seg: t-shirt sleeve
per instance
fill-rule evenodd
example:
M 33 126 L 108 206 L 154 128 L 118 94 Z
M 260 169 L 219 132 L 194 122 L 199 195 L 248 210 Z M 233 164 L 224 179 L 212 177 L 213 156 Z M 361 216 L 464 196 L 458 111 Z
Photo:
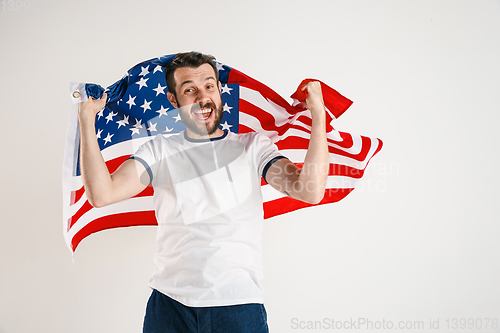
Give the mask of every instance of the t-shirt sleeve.
M 255 149 L 258 162 L 258 169 L 259 175 L 263 177 L 267 182 L 266 178 L 266 174 L 270 166 L 277 161 L 286 157 L 281 154 L 278 149 L 276 145 L 267 137 L 261 134 L 257 134 L 255 140 L 256 149 Z
M 149 177 L 149 186 L 153 182 L 156 171 L 158 152 L 160 142 L 156 139 L 148 141 L 140 146 L 134 154 L 129 157 L 129 159 L 133 159 L 139 162 L 144 166 Z

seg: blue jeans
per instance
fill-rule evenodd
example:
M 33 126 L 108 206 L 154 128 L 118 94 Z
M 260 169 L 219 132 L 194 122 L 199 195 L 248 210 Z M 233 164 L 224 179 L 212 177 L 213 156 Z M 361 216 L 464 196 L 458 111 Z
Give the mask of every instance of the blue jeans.
M 153 289 L 147 305 L 143 329 L 143 333 L 188 333 L 192 332 L 207 333 L 268 333 L 267 316 L 264 305 L 255 303 L 226 306 L 202 307 L 188 307 Z

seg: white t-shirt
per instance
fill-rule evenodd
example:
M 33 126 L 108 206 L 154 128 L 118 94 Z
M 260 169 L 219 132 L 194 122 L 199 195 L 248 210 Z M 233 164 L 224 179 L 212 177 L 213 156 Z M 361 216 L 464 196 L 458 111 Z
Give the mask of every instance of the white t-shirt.
M 156 268 L 150 282 L 151 287 L 188 306 L 216 306 L 263 302 L 261 255 L 261 247 L 263 223 L 263 204 L 260 186 L 261 180 L 269 166 L 282 156 L 275 145 L 266 137 L 255 132 L 242 134 L 226 133 L 221 138 L 202 140 L 190 139 L 183 133 L 167 138 L 161 135 L 141 146 L 133 157 L 145 165 L 154 188 L 154 203 L 158 225 L 157 239 Z

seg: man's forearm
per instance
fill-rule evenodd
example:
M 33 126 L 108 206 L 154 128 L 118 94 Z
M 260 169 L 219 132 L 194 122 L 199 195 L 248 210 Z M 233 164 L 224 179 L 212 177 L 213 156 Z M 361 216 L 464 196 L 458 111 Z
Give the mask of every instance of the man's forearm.
M 312 121 L 309 145 L 301 170 L 294 163 L 287 159 L 283 159 L 276 162 L 269 168 L 268 173 L 269 184 L 279 191 L 291 197 L 308 203 L 315 204 L 319 203 L 323 198 L 325 191 L 325 187 L 329 169 L 329 155 L 326 134 L 326 113 L 322 96 L 321 87 L 319 82 L 309 82 L 301 88 L 308 91 L 308 96 L 304 102 L 306 106 L 311 112 Z
M 107 204 L 105 200 L 107 191 L 111 186 L 111 179 L 110 175 L 99 148 L 95 132 L 95 114 L 81 112 L 79 115 L 80 133 L 80 161 L 81 173 L 86 194 L 88 201 L 94 206 L 99 207 Z
M 326 180 L 328 176 L 329 164 L 329 158 L 327 141 L 326 136 L 326 119 L 324 107 L 322 106 L 314 106 L 318 108 L 311 110 L 312 116 L 312 122 L 310 140 L 303 166 L 298 179 L 303 189 L 302 193 L 303 199 L 308 202 L 317 203 L 321 201 L 324 195 Z

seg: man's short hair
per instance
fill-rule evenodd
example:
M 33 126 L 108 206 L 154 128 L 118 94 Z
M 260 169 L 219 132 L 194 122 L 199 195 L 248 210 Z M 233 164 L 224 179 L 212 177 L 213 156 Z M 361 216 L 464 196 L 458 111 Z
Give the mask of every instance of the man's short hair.
M 206 63 L 212 66 L 216 77 L 216 81 L 219 82 L 219 75 L 217 67 L 215 61 L 215 57 L 211 55 L 207 55 L 194 51 L 189 52 L 181 53 L 176 55 L 172 61 L 166 66 L 165 71 L 165 76 L 167 84 L 167 90 L 171 93 L 176 97 L 176 93 L 175 91 L 176 85 L 174 77 L 174 73 L 176 69 L 184 67 L 198 68 L 200 66 Z

